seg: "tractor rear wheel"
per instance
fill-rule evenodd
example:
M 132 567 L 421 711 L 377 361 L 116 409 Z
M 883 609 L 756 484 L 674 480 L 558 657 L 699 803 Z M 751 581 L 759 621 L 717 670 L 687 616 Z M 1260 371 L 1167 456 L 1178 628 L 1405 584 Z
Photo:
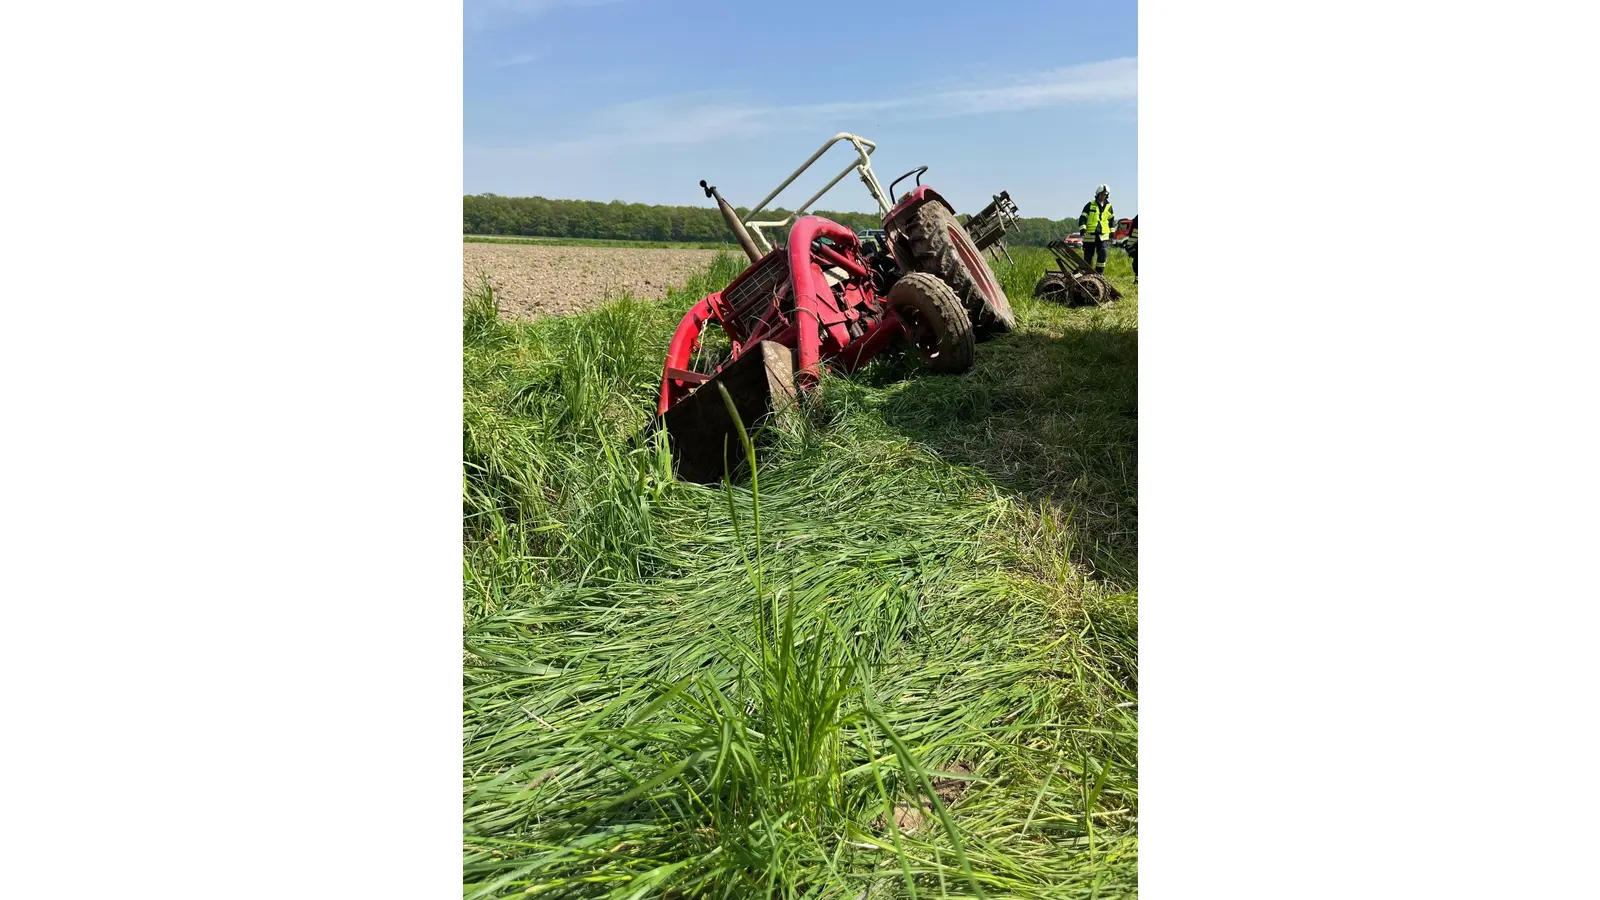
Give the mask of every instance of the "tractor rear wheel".
M 959 298 L 949 285 L 933 275 L 925 273 L 911 273 L 897 280 L 887 296 L 887 303 L 904 321 L 908 339 L 925 365 L 935 372 L 953 374 L 965 372 L 971 368 L 975 353 L 975 338 L 973 326 Z
M 929 201 L 914 210 L 902 226 L 902 249 L 909 258 L 914 271 L 933 274 L 949 285 L 961 300 L 973 325 L 977 341 L 987 339 L 991 334 L 1009 332 L 1014 328 L 1015 318 L 1006 295 L 968 233 L 948 208 L 938 201 Z

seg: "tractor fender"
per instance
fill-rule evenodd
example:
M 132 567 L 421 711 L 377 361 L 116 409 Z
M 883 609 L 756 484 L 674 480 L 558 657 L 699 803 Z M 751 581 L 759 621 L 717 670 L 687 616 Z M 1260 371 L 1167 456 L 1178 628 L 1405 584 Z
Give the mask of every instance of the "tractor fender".
M 899 201 L 884 219 L 885 230 L 889 230 L 919 207 L 928 202 L 937 202 L 946 207 L 952 215 L 956 215 L 956 209 L 937 192 L 927 185 L 921 185 L 914 188 Z

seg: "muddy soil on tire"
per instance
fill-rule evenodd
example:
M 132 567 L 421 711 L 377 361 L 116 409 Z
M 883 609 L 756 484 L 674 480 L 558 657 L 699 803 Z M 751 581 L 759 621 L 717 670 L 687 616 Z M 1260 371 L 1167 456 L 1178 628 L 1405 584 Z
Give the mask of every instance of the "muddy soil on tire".
M 718 250 L 569 247 L 520 244 L 464 243 L 464 288 L 477 286 L 480 272 L 488 276 L 502 317 L 527 319 L 578 312 L 630 291 L 637 298 L 662 299 L 669 286 L 678 285 L 711 262 Z

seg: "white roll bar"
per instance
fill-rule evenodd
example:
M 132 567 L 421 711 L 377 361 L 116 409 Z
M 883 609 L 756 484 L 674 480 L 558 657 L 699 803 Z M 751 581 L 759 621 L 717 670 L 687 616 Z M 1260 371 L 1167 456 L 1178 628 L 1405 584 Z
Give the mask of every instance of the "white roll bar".
M 743 223 L 764 252 L 771 252 L 772 246 L 761 229 L 770 228 L 785 229 L 799 217 L 805 215 L 811 206 L 852 171 L 859 171 L 860 177 L 880 209 L 881 214 L 886 216 L 891 207 L 870 165 L 869 155 L 877 148 L 874 142 L 854 134 L 840 132 L 830 138 L 796 170 L 776 188 L 751 209 L 747 219 Z M 767 205 L 839 141 L 849 141 L 856 151 L 858 157 L 819 191 L 783 220 L 757 222 L 754 217 L 764 210 Z

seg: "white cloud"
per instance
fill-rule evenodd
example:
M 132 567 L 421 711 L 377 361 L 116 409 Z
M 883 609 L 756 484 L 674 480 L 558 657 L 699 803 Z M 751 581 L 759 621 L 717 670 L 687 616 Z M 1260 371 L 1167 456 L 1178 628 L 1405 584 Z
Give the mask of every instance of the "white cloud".
M 854 128 L 861 117 L 870 114 L 878 121 L 935 119 L 1044 108 L 1083 103 L 1125 102 L 1137 99 L 1137 58 L 1125 58 L 1062 68 L 1005 79 L 983 86 L 912 91 L 901 97 L 813 104 L 764 105 L 749 101 L 747 94 L 736 92 L 702 92 L 624 102 L 602 109 L 582 124 L 576 137 L 548 142 L 527 149 L 540 155 L 564 151 L 590 151 L 622 145 L 682 145 L 745 137 L 782 130 L 833 130 Z
M 487 27 L 505 19 L 533 19 L 562 8 L 579 8 L 600 6 L 622 1 L 618 0 L 463 0 L 464 21 L 467 27 L 475 29 Z
M 1137 100 L 1137 58 L 1124 58 L 1051 70 L 990 87 L 946 91 L 932 98 L 952 115 L 1022 110 L 1086 102 Z
M 497 68 L 504 68 L 525 65 L 536 61 L 544 57 L 545 53 L 537 51 L 522 54 L 506 59 L 500 61 L 493 64 Z

